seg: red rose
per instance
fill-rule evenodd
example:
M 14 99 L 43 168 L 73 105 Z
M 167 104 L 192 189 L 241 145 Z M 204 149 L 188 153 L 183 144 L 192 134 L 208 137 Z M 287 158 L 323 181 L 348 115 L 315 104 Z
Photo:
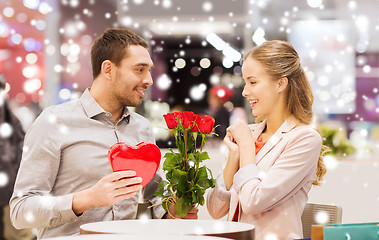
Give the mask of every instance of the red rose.
M 212 132 L 215 121 L 213 117 L 208 115 L 204 115 L 203 117 L 202 115 L 201 121 L 198 123 L 197 124 L 200 131 L 204 134 L 210 134 Z
M 194 114 L 194 124 L 191 130 L 193 132 L 199 132 L 200 130 L 198 128 L 198 124 L 199 124 L 201 120 L 201 116 L 196 114 Z
M 163 116 L 166 122 L 167 127 L 170 129 L 172 129 L 176 128 L 176 127 L 178 123 L 178 121 L 176 117 L 175 113 L 168 113 L 164 115 Z
M 173 113 L 177 122 L 177 124 L 184 122 L 183 121 L 183 113 L 181 112 L 175 112 Z
M 193 112 L 185 111 L 183 113 L 183 118 L 182 122 L 183 128 L 188 129 L 188 128 L 192 128 L 192 127 L 194 124 L 194 120 L 195 120 L 194 116 L 195 114 Z

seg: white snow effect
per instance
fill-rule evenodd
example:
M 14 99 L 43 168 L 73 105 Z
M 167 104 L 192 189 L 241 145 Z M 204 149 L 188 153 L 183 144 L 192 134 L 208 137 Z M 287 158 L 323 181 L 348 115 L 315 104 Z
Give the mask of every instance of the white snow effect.
M 12 126 L 8 123 L 5 122 L 5 123 L 0 124 L 0 137 L 2 138 L 6 138 L 10 137 L 13 132 L 13 130 Z
M 7 185 L 9 181 L 9 178 L 7 173 L 5 172 L 0 172 L 0 187 L 3 187 Z
M 323 211 L 320 211 L 316 213 L 315 218 L 315 219 L 318 224 L 327 224 L 329 221 L 329 216 L 327 212 Z

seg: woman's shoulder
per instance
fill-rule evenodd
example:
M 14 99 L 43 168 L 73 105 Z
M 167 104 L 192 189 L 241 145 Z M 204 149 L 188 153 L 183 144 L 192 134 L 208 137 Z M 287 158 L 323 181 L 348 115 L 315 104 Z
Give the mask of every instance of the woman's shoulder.
M 322 142 L 322 138 L 320 134 L 313 126 L 305 124 L 299 124 L 290 131 L 290 137 L 293 139 L 299 140 L 303 140 L 303 141 L 308 139 L 309 141 L 321 143 Z
M 295 131 L 297 131 L 307 133 L 313 134 L 320 135 L 319 133 L 314 126 L 306 124 L 302 124 L 300 123 L 296 125 L 293 129 Z

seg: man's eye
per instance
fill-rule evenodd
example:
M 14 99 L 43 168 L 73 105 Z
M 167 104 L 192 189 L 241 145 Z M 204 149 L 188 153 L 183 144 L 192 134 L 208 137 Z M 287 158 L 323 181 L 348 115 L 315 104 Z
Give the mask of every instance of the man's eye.
M 141 69 L 137 69 L 137 73 L 138 72 L 142 73 L 144 69 L 142 67 Z

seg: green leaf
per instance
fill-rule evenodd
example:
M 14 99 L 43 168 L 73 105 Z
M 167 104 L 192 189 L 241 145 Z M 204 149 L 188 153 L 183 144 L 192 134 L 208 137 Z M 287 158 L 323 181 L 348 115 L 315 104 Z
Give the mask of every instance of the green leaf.
M 184 145 L 184 141 L 180 141 L 182 142 L 175 142 L 178 144 L 176 144 L 180 153 L 184 153 L 184 148 L 185 150 Z
M 194 152 L 195 150 L 195 146 L 192 136 L 188 136 L 187 141 L 187 152 Z
M 205 166 L 204 166 L 200 168 L 199 167 L 198 176 L 197 174 L 197 179 L 207 179 L 208 177 L 207 170 Z
M 172 177 L 172 171 L 169 171 L 168 173 L 167 171 L 166 178 L 168 182 L 172 183 L 172 179 L 171 181 Z
M 169 183 L 166 181 L 165 180 L 161 181 L 158 185 L 158 188 L 156 192 L 155 194 L 154 192 L 154 196 L 161 196 L 161 198 L 164 194 L 165 188 Z
M 190 168 L 188 174 L 188 181 L 190 182 L 194 180 L 195 174 L 195 169 L 194 168 Z
M 163 164 L 163 170 L 167 171 L 173 168 L 177 165 L 178 161 L 178 158 L 176 154 L 172 153 L 166 153 L 164 157 L 166 158 L 166 159 Z
M 197 195 L 195 191 L 194 192 L 193 190 L 192 195 L 193 202 L 197 203 L 198 201 Z
M 193 207 L 190 205 L 186 204 L 183 198 L 178 198 L 175 204 L 175 211 L 177 216 L 181 218 L 182 218 L 187 215 L 188 211 Z
M 189 205 L 192 205 L 192 195 L 190 193 L 186 193 L 183 197 L 185 203 Z
M 177 187 L 178 191 L 178 197 L 182 196 L 186 190 L 187 188 L 187 183 L 186 176 L 181 176 L 178 183 Z
M 205 189 L 207 189 L 212 186 L 212 181 L 211 181 L 208 179 L 201 179 L 199 180 L 198 181 L 198 185 Z
M 209 159 L 210 159 L 210 158 L 207 152 L 201 152 L 200 155 L 200 160 L 203 161 Z
M 172 172 L 172 176 L 171 181 L 172 183 L 177 184 L 179 183 L 180 179 L 186 176 L 186 172 L 178 169 L 174 169 Z
M 201 194 L 199 194 L 198 197 L 198 203 L 203 206 L 205 202 L 204 196 Z
M 174 154 L 170 148 L 171 152 L 169 152 L 165 153 L 164 158 L 168 158 L 172 156 L 173 155 L 175 155 L 175 152 Z

